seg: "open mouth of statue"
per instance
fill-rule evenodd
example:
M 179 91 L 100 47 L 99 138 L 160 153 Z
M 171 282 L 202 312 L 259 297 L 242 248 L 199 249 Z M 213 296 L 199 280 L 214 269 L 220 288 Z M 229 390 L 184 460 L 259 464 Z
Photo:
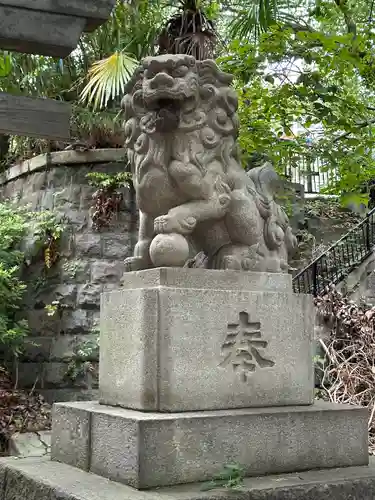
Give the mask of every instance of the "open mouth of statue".
M 187 97 L 179 93 L 170 91 L 162 89 L 149 94 L 145 94 L 145 101 L 148 107 L 155 109 L 165 108 L 178 107 L 180 102 Z
M 180 99 L 162 98 L 158 99 L 157 99 L 156 103 L 158 108 L 165 108 L 167 109 L 172 107 L 176 107 L 176 105 Z

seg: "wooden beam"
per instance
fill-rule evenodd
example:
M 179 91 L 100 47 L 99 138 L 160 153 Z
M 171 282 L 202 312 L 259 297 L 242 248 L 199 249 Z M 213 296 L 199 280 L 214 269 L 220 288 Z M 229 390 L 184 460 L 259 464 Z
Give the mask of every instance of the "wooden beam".
M 70 122 L 71 108 L 70 104 L 50 99 L 34 98 L 10 95 L 5 93 L 0 93 L 0 133 L 46 138 L 47 139 L 68 141 L 70 138 Z

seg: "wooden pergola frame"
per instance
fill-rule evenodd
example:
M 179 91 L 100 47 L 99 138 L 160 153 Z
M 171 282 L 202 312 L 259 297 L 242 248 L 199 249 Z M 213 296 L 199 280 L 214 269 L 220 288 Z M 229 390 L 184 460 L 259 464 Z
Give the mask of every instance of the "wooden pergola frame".
M 76 47 L 83 32 L 89 32 L 94 30 L 108 19 L 115 4 L 116 0 L 0 0 L 0 48 L 6 50 L 43 55 L 61 58 L 68 56 Z M 57 140 L 70 140 L 70 126 L 71 106 L 67 103 L 50 99 L 32 98 L 0 93 L 0 133 L 38 137 Z

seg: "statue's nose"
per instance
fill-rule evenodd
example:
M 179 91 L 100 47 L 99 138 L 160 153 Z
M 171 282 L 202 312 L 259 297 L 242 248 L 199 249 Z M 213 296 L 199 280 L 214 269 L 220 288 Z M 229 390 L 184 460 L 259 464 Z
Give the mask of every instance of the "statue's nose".
M 162 72 L 160 73 L 159 73 L 151 80 L 150 85 L 152 89 L 166 88 L 170 88 L 173 87 L 174 82 L 172 77 L 166 73 Z

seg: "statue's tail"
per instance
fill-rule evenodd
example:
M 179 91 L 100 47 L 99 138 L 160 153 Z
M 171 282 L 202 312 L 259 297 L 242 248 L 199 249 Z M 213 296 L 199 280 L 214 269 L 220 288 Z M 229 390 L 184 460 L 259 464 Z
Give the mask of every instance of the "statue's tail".
M 269 202 L 273 200 L 277 190 L 281 184 L 281 180 L 279 176 L 270 162 L 266 162 L 261 166 L 250 169 L 247 173 L 254 183 L 256 189 L 259 194 L 264 200 Z
M 293 234 L 290 226 L 288 217 L 280 205 L 275 202 L 274 198 L 278 190 L 281 186 L 281 179 L 270 162 L 265 162 L 262 166 L 256 167 L 248 171 L 248 174 L 255 186 L 255 188 L 259 195 L 257 202 L 258 210 L 265 221 L 264 234 L 265 242 L 269 249 L 276 250 L 284 241 L 289 257 L 295 253 L 297 246 L 297 242 L 296 238 Z M 282 233 L 278 230 L 281 229 Z

